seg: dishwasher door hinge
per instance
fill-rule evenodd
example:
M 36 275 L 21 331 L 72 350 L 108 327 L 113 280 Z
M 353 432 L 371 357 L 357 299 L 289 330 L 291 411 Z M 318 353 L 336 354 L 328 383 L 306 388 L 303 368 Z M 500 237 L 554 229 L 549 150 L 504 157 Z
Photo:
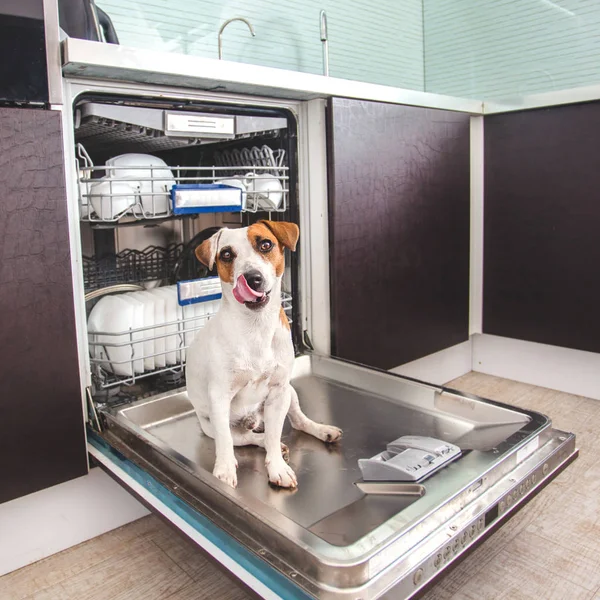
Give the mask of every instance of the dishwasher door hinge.
M 314 351 L 314 347 L 310 339 L 310 337 L 307 330 L 303 330 L 303 341 L 304 345 L 308 350 L 313 351 Z
M 88 416 L 88 420 L 92 426 L 99 432 L 102 432 L 102 426 L 96 410 L 96 407 L 92 397 L 91 387 L 87 385 L 86 390 L 86 400 Z

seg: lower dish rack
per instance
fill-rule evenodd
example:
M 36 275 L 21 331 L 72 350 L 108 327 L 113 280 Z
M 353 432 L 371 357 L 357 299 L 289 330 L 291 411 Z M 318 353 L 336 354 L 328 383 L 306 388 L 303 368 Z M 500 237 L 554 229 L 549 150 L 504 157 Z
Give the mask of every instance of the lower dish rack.
M 118 284 L 136 284 L 144 282 L 169 280 L 172 276 L 184 248 L 184 244 L 171 244 L 165 247 L 152 245 L 142 250 L 132 249 L 126 249 L 118 253 L 99 256 L 82 256 L 85 289 L 88 292 Z
M 97 329 L 88 322 L 88 338 L 92 376 L 96 387 L 102 389 L 134 385 L 141 379 L 165 373 L 183 374 L 186 362 L 186 350 L 191 344 L 197 331 L 203 328 L 209 319 L 215 315 L 220 305 L 220 299 L 184 306 L 178 306 L 178 318 L 145 326 L 124 328 L 118 331 L 109 331 Z M 282 308 L 291 324 L 292 296 L 288 292 L 282 292 Z

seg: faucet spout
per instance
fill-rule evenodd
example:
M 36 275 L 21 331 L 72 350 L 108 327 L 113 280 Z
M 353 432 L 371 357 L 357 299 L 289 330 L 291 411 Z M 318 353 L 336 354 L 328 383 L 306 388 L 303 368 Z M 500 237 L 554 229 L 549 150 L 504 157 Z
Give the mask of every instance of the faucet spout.
M 231 23 L 235 21 L 240 21 L 246 24 L 252 36 L 255 37 L 255 31 L 253 26 L 246 18 L 240 17 L 234 17 L 224 22 L 220 28 L 218 34 L 218 55 L 219 59 L 222 59 L 222 55 L 223 43 L 222 39 L 225 28 Z
M 321 10 L 319 15 L 320 23 L 320 39 L 322 43 L 323 55 L 323 73 L 325 76 L 329 76 L 329 61 L 328 38 L 328 33 L 327 16 L 325 10 Z

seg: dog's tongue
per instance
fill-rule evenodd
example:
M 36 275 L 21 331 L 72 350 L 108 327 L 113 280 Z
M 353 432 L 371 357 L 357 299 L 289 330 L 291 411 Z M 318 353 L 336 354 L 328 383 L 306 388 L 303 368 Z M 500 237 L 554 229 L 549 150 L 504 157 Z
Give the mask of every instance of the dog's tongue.
M 236 300 L 241 303 L 255 301 L 255 300 L 264 296 L 264 292 L 257 292 L 252 289 L 248 284 L 244 276 L 240 275 L 237 280 L 236 284 L 233 289 L 233 294 Z

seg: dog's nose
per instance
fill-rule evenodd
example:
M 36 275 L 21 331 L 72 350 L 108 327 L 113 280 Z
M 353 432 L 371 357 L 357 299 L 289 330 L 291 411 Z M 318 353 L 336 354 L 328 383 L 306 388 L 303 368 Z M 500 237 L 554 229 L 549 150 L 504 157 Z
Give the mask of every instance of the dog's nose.
M 250 288 L 251 288 L 255 291 L 262 291 L 263 286 L 264 282 L 264 279 L 261 273 L 257 270 L 251 270 L 244 274 L 244 276 Z

